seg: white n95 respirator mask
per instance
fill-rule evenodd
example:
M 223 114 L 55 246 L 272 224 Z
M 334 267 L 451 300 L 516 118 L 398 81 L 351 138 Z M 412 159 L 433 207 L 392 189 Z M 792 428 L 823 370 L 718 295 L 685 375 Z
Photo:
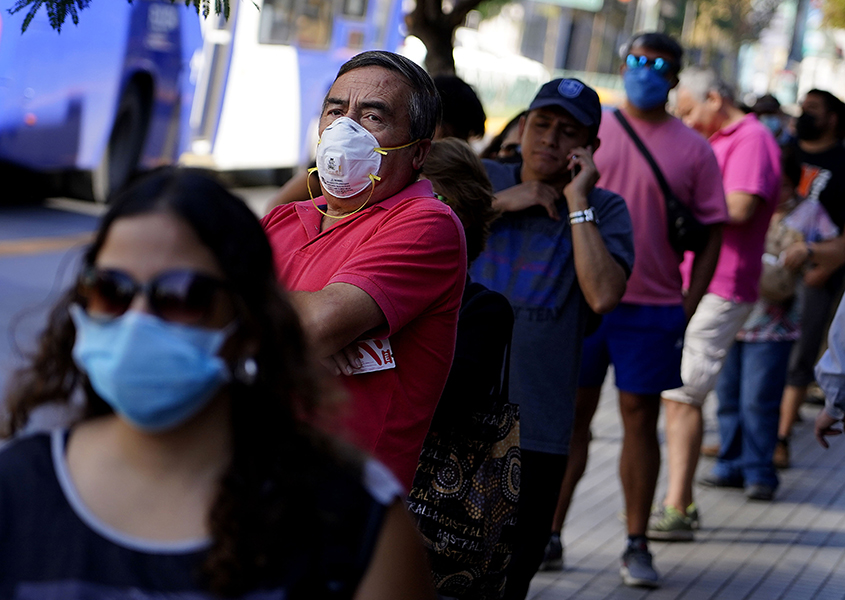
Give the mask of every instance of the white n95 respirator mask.
M 369 186 L 375 186 L 376 181 L 380 181 L 378 174 L 383 156 L 389 151 L 402 149 L 417 143 L 418 139 L 406 145 L 390 148 L 381 148 L 376 138 L 360 124 L 347 117 L 339 117 L 325 128 L 318 143 L 316 153 L 316 168 L 321 182 L 326 192 L 337 198 L 350 198 L 362 192 Z

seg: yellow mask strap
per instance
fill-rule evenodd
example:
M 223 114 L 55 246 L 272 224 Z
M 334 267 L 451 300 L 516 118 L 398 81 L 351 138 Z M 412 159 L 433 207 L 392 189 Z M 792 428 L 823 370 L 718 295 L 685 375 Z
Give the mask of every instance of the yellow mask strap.
M 398 150 L 406 148 L 414 145 L 420 142 L 419 138 L 416 140 L 408 143 L 404 145 L 393 147 L 378 147 L 374 148 L 374 151 L 382 155 L 386 155 L 388 151 Z
M 312 168 L 308 169 L 307 186 L 309 194 L 312 204 L 317 211 L 324 216 L 333 219 L 342 219 L 351 216 L 365 208 L 372 196 L 374 191 L 376 182 L 382 180 L 379 176 L 371 174 L 369 176 L 371 183 L 371 187 L 370 192 L 363 204 L 353 211 L 344 215 L 338 216 L 331 215 L 321 209 L 316 203 L 310 187 L 310 176 L 312 173 L 317 171 L 317 166 Z

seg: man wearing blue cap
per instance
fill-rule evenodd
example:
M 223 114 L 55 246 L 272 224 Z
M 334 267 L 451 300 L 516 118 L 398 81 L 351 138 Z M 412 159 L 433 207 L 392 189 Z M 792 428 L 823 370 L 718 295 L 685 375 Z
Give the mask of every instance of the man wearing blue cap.
M 633 264 L 632 226 L 625 202 L 620 196 L 594 187 L 599 176 L 591 155 L 599 145 L 597 134 L 601 118 L 601 106 L 597 93 L 577 79 L 556 79 L 542 86 L 519 125 L 523 162 L 508 164 L 484 161 L 495 192 L 494 207 L 503 213 L 492 226 L 486 249 L 472 265 L 471 278 L 508 297 L 515 313 L 510 378 L 510 399 L 520 405 L 522 462 L 520 503 L 515 550 L 508 572 L 505 599 L 524 599 L 530 581 L 541 563 L 568 455 L 582 342 L 590 312 L 601 314 L 611 311 L 623 295 Z

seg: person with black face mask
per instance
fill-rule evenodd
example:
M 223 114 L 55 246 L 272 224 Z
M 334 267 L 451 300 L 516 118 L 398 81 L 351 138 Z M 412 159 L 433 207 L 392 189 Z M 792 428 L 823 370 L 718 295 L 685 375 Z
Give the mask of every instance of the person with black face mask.
M 824 241 L 807 240 L 802 244 L 794 244 L 788 251 L 785 258 L 785 266 L 796 269 L 809 265 L 798 293 L 804 299 L 801 320 L 801 337 L 792 348 L 786 385 L 782 399 L 778 443 L 774 456 L 775 465 L 782 468 L 789 467 L 789 436 L 799 408 L 806 398 L 808 385 L 814 381 L 813 368 L 829 320 L 845 278 L 845 236 L 841 233 L 845 227 L 845 148 L 842 143 L 845 130 L 845 104 L 830 92 L 814 89 L 808 92 L 802 104 L 802 112 L 795 125 L 797 154 L 801 165 L 801 178 L 797 191 L 808 200 L 818 200 L 840 230 L 840 236 Z
M 814 141 L 819 139 L 823 135 L 824 131 L 820 125 L 815 115 L 805 112 L 800 115 L 796 121 L 795 126 L 796 135 L 797 139 L 807 141 Z

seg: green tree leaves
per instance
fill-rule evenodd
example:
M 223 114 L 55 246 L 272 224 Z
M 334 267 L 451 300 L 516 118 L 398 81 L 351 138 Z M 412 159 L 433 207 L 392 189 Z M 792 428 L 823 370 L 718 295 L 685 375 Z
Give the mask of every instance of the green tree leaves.
M 47 12 L 50 24 L 58 33 L 69 16 L 74 24 L 78 24 L 80 11 L 88 7 L 91 0 L 17 0 L 13 7 L 8 10 L 11 15 L 26 9 L 27 13 L 22 24 L 22 32 L 26 30 L 39 10 L 44 7 Z M 206 17 L 211 13 L 212 7 L 216 14 L 222 14 L 228 19 L 230 11 L 230 0 L 183 0 L 186 6 L 194 6 L 197 12 Z M 105 2 L 118 0 L 98 0 Z M 174 3 L 178 0 L 169 0 Z M 130 4 L 133 0 L 127 0 Z

